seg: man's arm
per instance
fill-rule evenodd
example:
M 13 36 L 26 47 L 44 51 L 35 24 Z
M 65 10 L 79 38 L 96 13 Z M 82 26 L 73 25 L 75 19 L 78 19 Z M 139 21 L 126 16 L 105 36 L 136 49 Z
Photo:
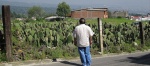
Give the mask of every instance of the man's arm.
M 92 36 L 90 36 L 89 39 L 90 45 L 92 45 Z
M 89 42 L 91 46 L 92 44 L 92 37 L 94 34 L 94 33 L 90 27 L 87 29 L 89 29 L 88 34 L 89 32 Z
M 77 46 L 77 40 L 78 39 L 74 38 L 74 45 Z

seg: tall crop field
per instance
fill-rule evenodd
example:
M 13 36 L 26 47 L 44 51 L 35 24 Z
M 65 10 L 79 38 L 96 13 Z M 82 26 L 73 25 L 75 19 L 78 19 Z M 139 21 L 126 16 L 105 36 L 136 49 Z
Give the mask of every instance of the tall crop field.
M 78 20 L 77 20 L 69 18 L 63 21 L 57 22 L 16 22 L 12 22 L 12 44 L 13 58 L 16 60 L 27 60 L 36 59 L 55 58 L 63 58 L 78 57 L 78 54 L 77 47 L 73 45 L 73 38 L 72 33 L 76 25 L 77 27 L 78 23 Z M 141 47 L 140 40 L 139 31 L 139 27 L 136 25 L 131 24 L 132 21 L 125 21 L 126 19 L 122 20 L 124 19 L 116 20 L 118 19 L 102 19 L 103 23 L 103 34 L 104 52 L 107 53 L 115 53 L 128 52 L 132 52 L 138 50 L 143 50 L 143 48 L 144 48 L 148 49 L 150 46 L 149 42 L 150 32 L 150 23 L 144 24 L 145 37 L 146 43 L 144 47 Z M 96 55 L 100 51 L 99 42 L 99 36 L 98 32 L 99 32 L 98 28 L 97 19 L 87 19 L 87 25 L 89 25 L 95 33 L 95 34 L 93 37 L 93 44 L 91 48 L 91 51 L 92 55 Z M 2 32 L 2 24 L 0 24 L 0 29 Z

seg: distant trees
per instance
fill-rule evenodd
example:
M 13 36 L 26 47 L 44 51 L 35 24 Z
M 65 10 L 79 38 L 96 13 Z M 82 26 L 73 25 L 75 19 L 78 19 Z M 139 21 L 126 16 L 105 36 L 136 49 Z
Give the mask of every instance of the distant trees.
M 56 14 L 59 16 L 63 16 L 66 17 L 69 13 L 70 15 L 71 10 L 69 5 L 67 4 L 65 3 L 67 2 L 61 2 L 63 3 L 59 3 L 57 9 Z
M 14 18 L 25 18 L 27 16 L 24 14 L 19 14 L 15 12 L 11 12 L 11 17 Z
M 130 15 L 135 16 L 142 16 L 142 14 L 134 13 L 130 13 Z
M 28 12 L 28 16 L 29 18 L 33 17 L 38 18 L 43 18 L 45 15 L 45 11 L 39 6 L 34 6 L 30 8 L 29 8 Z

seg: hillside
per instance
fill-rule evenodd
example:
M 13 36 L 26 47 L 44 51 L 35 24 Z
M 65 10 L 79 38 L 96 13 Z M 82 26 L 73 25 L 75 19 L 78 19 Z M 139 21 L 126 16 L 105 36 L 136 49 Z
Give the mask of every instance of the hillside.
M 0 1 L 0 6 L 5 5 L 10 5 L 11 12 L 15 12 L 19 14 L 27 14 L 28 9 L 33 6 L 39 6 L 43 8 L 46 12 L 47 13 L 55 13 L 56 11 L 56 7 L 51 4 L 49 5 L 45 4 L 44 6 L 44 4 L 42 5 L 35 3 L 28 3 L 16 2 L 2 1 Z M 0 8 L 0 13 L 1 15 L 1 11 L 2 11 Z
M 27 14 L 27 12 L 30 7 L 17 6 L 10 6 L 11 12 L 15 12 L 19 14 Z M 48 7 L 50 8 L 46 7 L 42 7 L 45 11 L 47 13 L 55 13 L 56 12 L 56 8 Z M 1 15 L 1 11 L 2 11 L 0 8 L 0 13 Z
M 24 13 L 22 14 L 27 13 L 27 9 L 30 7 L 34 6 L 34 5 L 42 7 L 47 13 L 55 13 L 56 12 L 57 4 L 54 4 L 50 3 L 52 4 L 48 3 L 42 3 L 28 2 L 29 3 L 25 2 L 27 3 L 23 2 L 16 2 L 5 0 L 0 0 L 0 6 L 5 5 L 10 5 L 11 7 L 11 11 L 18 13 L 22 13 L 20 14 Z M 114 12 L 114 11 L 119 10 L 123 11 L 121 10 L 128 10 L 129 13 L 134 13 L 147 14 L 149 12 L 149 8 L 144 7 L 144 9 L 140 9 L 139 7 L 130 8 L 124 7 L 126 8 L 120 8 L 119 6 L 111 5 L 112 6 L 106 8 L 110 9 L 108 10 Z M 82 8 L 86 8 L 90 7 L 97 8 L 101 8 L 105 6 L 102 6 L 98 5 L 98 4 L 94 6 L 86 5 L 81 5 L 69 4 L 72 10 L 73 9 L 74 10 Z M 1 8 L 0 10 L 0 15 L 1 13 Z

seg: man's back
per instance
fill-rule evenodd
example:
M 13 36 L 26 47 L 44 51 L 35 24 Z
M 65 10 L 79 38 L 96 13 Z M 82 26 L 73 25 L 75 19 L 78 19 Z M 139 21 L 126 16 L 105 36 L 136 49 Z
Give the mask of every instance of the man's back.
M 77 45 L 80 47 L 84 47 L 89 46 L 89 37 L 93 35 L 94 34 L 90 27 L 84 24 L 81 24 L 77 26 L 74 31 L 74 37 L 78 38 L 77 39 Z

